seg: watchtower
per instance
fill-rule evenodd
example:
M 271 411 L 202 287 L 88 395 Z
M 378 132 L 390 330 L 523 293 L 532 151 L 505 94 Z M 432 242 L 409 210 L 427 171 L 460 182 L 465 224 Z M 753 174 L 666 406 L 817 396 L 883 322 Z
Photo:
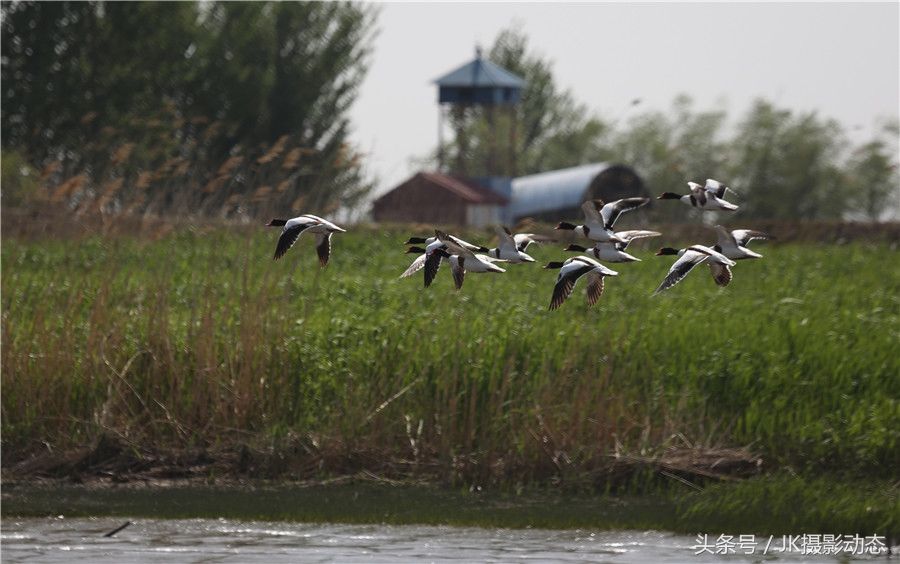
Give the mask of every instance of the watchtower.
M 476 47 L 475 59 L 437 79 L 439 112 L 438 129 L 438 160 L 440 169 L 461 175 L 475 177 L 488 187 L 508 197 L 511 178 L 516 175 L 516 130 L 515 105 L 521 100 L 522 90 L 526 83 L 522 78 L 482 57 L 481 49 Z M 465 154 L 469 146 L 469 140 L 464 126 L 467 115 L 476 110 L 484 112 L 489 128 L 487 139 L 488 144 L 486 162 L 471 168 L 466 165 Z M 449 118 L 458 148 L 458 156 L 455 163 L 446 163 L 443 136 L 444 121 Z M 504 146 L 495 127 L 497 116 L 503 113 L 509 114 L 509 137 Z

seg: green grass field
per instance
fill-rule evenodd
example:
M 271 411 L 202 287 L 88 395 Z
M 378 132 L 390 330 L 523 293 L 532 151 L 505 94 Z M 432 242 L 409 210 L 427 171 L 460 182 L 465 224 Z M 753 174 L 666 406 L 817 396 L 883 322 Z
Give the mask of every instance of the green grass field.
M 598 306 L 586 308 L 583 280 L 559 311 L 547 311 L 556 272 L 539 268 L 548 261 L 568 257 L 559 244 L 529 249 L 539 264 L 511 265 L 503 275 L 468 275 L 462 292 L 455 292 L 446 265 L 431 288 L 422 289 L 422 278 L 397 279 L 412 259 L 402 244 L 412 231 L 365 229 L 335 236 L 332 263 L 322 271 L 306 236 L 279 263 L 270 260 L 279 231 L 262 228 L 184 228 L 159 238 L 145 236 L 27 241 L 6 237 L 2 250 L 2 432 L 5 464 L 48 449 L 58 451 L 89 444 L 108 433 L 138 449 L 212 449 L 240 444 L 267 454 L 266 472 L 299 477 L 364 470 L 435 478 L 445 482 L 508 486 L 559 481 L 603 486 L 616 459 L 653 456 L 669 449 L 745 447 L 763 457 L 764 467 L 891 478 L 900 464 L 900 263 L 886 244 L 754 244 L 765 259 L 738 263 L 732 285 L 720 290 L 703 267 L 660 296 L 649 296 L 673 261 L 652 255 L 657 247 L 679 243 L 662 237 L 632 245 L 641 263 L 617 265 Z M 488 236 L 470 232 L 459 235 L 481 241 Z

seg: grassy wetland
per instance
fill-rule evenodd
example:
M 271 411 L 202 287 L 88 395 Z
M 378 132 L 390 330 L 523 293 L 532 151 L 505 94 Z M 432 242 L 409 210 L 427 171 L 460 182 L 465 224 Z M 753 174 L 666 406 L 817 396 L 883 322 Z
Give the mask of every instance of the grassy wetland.
M 137 473 L 156 479 L 188 477 L 214 482 L 225 477 L 325 481 L 346 475 L 512 492 L 550 485 L 572 491 L 635 493 L 673 489 L 692 495 L 689 505 L 709 518 L 759 504 L 760 495 L 779 484 L 813 506 L 822 500 L 809 492 L 837 483 L 866 484 L 832 491 L 865 527 L 900 529 L 896 468 L 900 467 L 900 267 L 892 242 L 810 243 L 755 243 L 764 260 L 739 262 L 731 286 L 719 290 L 703 268 L 660 296 L 649 297 L 673 261 L 651 252 L 660 246 L 685 242 L 665 237 L 633 244 L 641 263 L 618 265 L 597 307 L 586 308 L 583 281 L 559 311 L 546 311 L 556 274 L 539 266 L 570 255 L 553 244 L 528 249 L 539 263 L 509 266 L 505 275 L 468 275 L 463 290 L 456 293 L 446 265 L 431 288 L 423 290 L 421 277 L 397 279 L 414 256 L 403 254 L 411 228 L 359 228 L 334 236 L 332 264 L 319 270 L 311 240 L 303 237 L 281 262 L 271 260 L 278 231 L 260 227 L 184 226 L 157 232 L 81 237 L 4 236 L 2 251 L 2 442 L 6 477 L 98 475 L 115 481 Z M 823 515 L 810 510 L 807 523 L 830 523 Z M 466 232 L 465 239 L 487 241 L 487 233 Z

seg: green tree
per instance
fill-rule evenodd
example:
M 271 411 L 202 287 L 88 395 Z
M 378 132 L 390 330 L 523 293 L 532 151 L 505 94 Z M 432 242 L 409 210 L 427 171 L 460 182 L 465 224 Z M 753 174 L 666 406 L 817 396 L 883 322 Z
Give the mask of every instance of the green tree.
M 496 64 L 523 78 L 526 82 L 521 101 L 512 112 L 483 107 L 455 108 L 450 117 L 450 124 L 456 135 L 445 147 L 444 161 L 450 167 L 473 176 L 485 175 L 491 167 L 497 175 L 523 175 L 590 162 L 602 149 L 602 141 L 609 127 L 597 118 L 590 116 L 586 107 L 576 101 L 569 91 L 559 89 L 555 82 L 550 62 L 530 51 L 527 38 L 521 30 L 510 28 L 499 33 L 488 53 L 488 58 Z M 502 156 L 508 152 L 508 142 L 512 138 L 517 157 L 515 166 Z
M 652 193 L 667 191 L 681 192 L 686 191 L 686 182 L 690 180 L 701 182 L 706 178 L 721 178 L 723 174 L 725 142 L 722 138 L 721 129 L 726 116 L 723 111 L 693 112 L 693 101 L 686 95 L 680 95 L 675 100 L 669 112 L 650 111 L 639 114 L 630 119 L 622 129 L 614 132 L 611 137 L 606 159 L 633 167 L 642 178 L 648 190 Z M 654 214 L 659 220 L 676 221 L 688 217 L 680 206 L 655 206 Z
M 104 123 L 123 125 L 129 116 L 143 115 L 158 108 L 161 100 L 178 97 L 187 67 L 183 53 L 193 39 L 192 26 L 197 17 L 196 5 L 189 3 L 166 4 L 155 2 L 117 3 L 81 2 L 4 2 L 2 7 L 3 89 L 3 111 L 2 125 L 4 146 L 25 147 L 33 160 L 41 161 L 64 150 L 75 154 L 93 131 L 91 114 L 102 114 Z
M 884 125 L 874 139 L 855 149 L 851 155 L 846 167 L 847 183 L 847 192 L 851 195 L 849 201 L 851 208 L 871 221 L 878 221 L 890 216 L 900 204 L 900 178 L 898 178 L 897 141 L 900 130 L 900 123 L 894 121 Z
M 443 161 L 451 170 L 479 177 L 489 170 L 515 176 L 557 169 L 588 162 L 614 162 L 634 167 L 651 193 L 670 191 L 686 193 L 686 181 L 704 182 L 708 177 L 724 181 L 739 194 L 730 198 L 741 206 L 737 217 L 774 220 L 845 219 L 848 208 L 874 220 L 884 216 L 886 210 L 899 203 L 896 155 L 897 123 L 890 124 L 876 139 L 850 151 L 841 125 L 814 112 L 798 112 L 780 108 L 765 100 L 756 100 L 731 132 L 725 128 L 727 115 L 723 110 L 697 111 L 689 95 L 679 95 L 668 110 L 637 113 L 623 124 L 611 124 L 589 116 L 587 108 L 555 84 L 550 62 L 532 53 L 526 36 L 517 29 L 501 31 L 489 52 L 490 60 L 527 80 L 522 101 L 511 113 L 482 108 L 454 108 L 449 120 L 457 135 L 447 146 Z M 691 221 L 697 216 L 680 206 L 657 206 L 652 211 L 658 220 Z M 505 159 L 497 159 L 496 145 L 508 140 L 514 126 L 518 166 L 514 170 Z
M 841 169 L 839 163 L 846 144 L 840 127 L 834 120 L 820 119 L 815 112 L 796 115 L 789 110 L 777 108 L 769 102 L 757 100 L 738 128 L 730 147 L 730 173 L 726 179 L 742 194 L 740 215 L 748 217 L 786 220 L 840 218 L 845 209 L 847 193 L 843 188 Z
M 366 70 L 375 11 L 367 6 L 346 3 L 285 2 L 77 3 L 3 2 L 3 148 L 15 148 L 40 170 L 50 166 L 48 194 L 73 206 L 94 202 L 108 211 L 120 209 L 214 213 L 258 212 L 266 206 L 284 208 L 311 206 L 322 211 L 357 202 L 369 187 L 349 138 L 348 111 Z M 71 186 L 65 183 L 75 177 L 81 180 Z

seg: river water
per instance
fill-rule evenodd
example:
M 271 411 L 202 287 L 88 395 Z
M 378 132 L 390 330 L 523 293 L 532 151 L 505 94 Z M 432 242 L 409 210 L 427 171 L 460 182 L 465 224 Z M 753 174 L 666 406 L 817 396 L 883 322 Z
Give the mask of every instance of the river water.
M 727 556 L 695 555 L 697 538 L 661 532 L 516 529 L 488 529 L 440 526 L 390 525 L 338 525 L 205 519 L 175 520 L 138 519 L 110 539 L 103 536 L 125 522 L 123 518 L 30 518 L 26 519 L 4 519 L 2 525 L 2 559 L 4 563 L 71 562 L 77 560 L 87 563 L 166 562 L 230 563 L 314 562 L 549 562 L 672 563 L 772 561 L 813 562 L 832 561 L 792 554 L 746 556 L 741 554 Z

